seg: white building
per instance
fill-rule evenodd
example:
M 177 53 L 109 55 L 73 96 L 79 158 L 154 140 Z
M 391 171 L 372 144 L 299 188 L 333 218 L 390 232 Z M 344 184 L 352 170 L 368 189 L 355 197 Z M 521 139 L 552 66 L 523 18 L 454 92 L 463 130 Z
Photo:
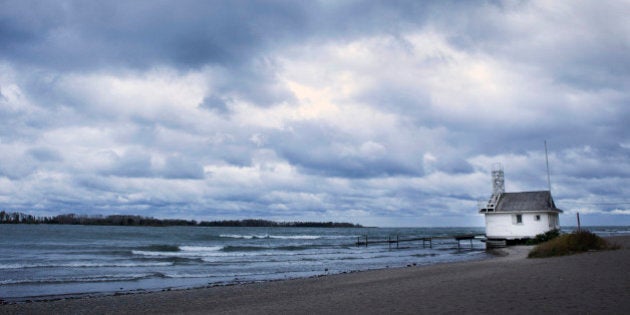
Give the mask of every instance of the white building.
M 503 170 L 499 167 L 494 168 L 492 172 L 493 182 L 493 195 L 485 206 L 481 207 L 479 212 L 485 215 L 487 247 L 504 246 L 508 243 L 531 238 L 551 230 L 559 229 L 559 213 L 563 212 L 556 207 L 552 197 L 550 191 L 537 191 L 508 193 L 504 192 Z

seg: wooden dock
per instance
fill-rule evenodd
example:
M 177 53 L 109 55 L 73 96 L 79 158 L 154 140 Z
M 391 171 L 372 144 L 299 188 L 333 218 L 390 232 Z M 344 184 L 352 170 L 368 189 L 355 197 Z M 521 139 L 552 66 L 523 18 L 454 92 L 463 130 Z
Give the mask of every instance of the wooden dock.
M 461 241 L 470 240 L 470 248 L 473 248 L 473 241 L 478 235 L 468 234 L 470 235 L 443 236 L 416 237 L 414 238 L 400 238 L 398 234 L 394 239 L 391 235 L 386 239 L 374 239 L 370 240 L 367 235 L 363 236 L 364 237 L 359 236 L 356 243 L 357 247 L 364 246 L 366 247 L 370 244 L 388 244 L 391 249 L 394 244 L 398 249 L 401 242 L 418 242 L 422 241 L 422 247 L 425 248 L 428 246 L 429 248 L 433 248 L 433 240 L 440 239 L 452 239 L 457 241 L 458 249 L 461 248 Z

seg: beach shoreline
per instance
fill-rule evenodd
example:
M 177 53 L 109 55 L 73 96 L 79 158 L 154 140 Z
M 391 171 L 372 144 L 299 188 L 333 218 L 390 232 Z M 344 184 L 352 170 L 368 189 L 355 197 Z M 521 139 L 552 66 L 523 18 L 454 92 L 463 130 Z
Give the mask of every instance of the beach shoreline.
M 143 289 L 125 290 L 109 292 L 90 292 L 84 293 L 80 292 L 74 293 L 47 295 L 29 296 L 14 298 L 4 298 L 0 297 L 0 306 L 5 305 L 52 302 L 63 300 L 71 300 L 90 299 L 113 296 L 153 294 L 159 292 L 189 291 L 224 287 L 239 286 L 277 282 L 293 281 L 303 279 L 310 279 L 335 276 L 345 274 L 349 274 L 367 272 L 382 270 L 393 270 L 412 267 L 430 266 L 434 265 L 455 263 L 457 262 L 438 262 L 426 264 L 418 264 L 414 262 L 406 264 L 406 266 L 389 266 L 375 269 L 351 270 L 334 273 L 323 273 L 305 277 L 292 277 L 280 279 L 276 279 L 253 281 L 248 280 L 219 283 L 211 283 L 207 285 L 193 286 L 171 287 L 152 289 Z M 511 255 L 512 250 L 497 248 L 499 249 L 486 250 L 486 256 L 479 257 L 468 260 L 460 261 L 461 263 L 491 259 L 494 257 L 502 257 Z
M 60 300 L 1 305 L 0 314 L 28 313 L 32 314 L 55 313 L 224 313 L 245 314 L 306 312 L 311 313 L 399 313 L 403 314 L 423 312 L 440 313 L 458 312 L 475 313 L 496 313 L 500 312 L 523 313 L 541 312 L 580 313 L 627 313 L 630 309 L 630 247 L 630 235 L 607 238 L 621 245 L 621 249 L 613 251 L 591 252 L 569 256 L 540 259 L 526 259 L 530 247 L 522 246 L 510 247 L 502 250 L 506 255 L 484 260 L 373 270 L 308 278 L 180 290 L 88 297 Z

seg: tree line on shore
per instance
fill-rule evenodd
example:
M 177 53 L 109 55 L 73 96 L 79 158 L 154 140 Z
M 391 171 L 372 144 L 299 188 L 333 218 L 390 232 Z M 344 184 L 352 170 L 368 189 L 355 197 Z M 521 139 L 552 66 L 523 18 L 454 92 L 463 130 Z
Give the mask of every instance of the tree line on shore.
M 357 224 L 338 222 L 303 222 L 299 221 L 291 222 L 281 222 L 259 219 L 229 220 L 203 221 L 176 219 L 159 219 L 136 215 L 107 215 L 109 216 L 97 215 L 63 214 L 55 216 L 35 216 L 19 212 L 12 212 L 0 211 L 0 224 L 55 224 L 78 225 L 109 225 L 132 226 L 201 226 L 224 227 L 352 227 L 359 228 L 363 226 Z

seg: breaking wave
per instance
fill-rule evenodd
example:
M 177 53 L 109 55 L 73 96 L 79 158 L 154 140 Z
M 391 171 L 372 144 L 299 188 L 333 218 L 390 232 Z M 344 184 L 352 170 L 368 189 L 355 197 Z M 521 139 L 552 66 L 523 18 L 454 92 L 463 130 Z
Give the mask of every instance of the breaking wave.
M 288 236 L 284 235 L 267 235 L 269 234 L 261 235 L 251 235 L 229 234 L 221 234 L 220 237 L 223 238 L 247 239 L 277 239 L 310 240 L 314 240 L 323 238 L 323 236 L 315 235 L 292 235 Z

